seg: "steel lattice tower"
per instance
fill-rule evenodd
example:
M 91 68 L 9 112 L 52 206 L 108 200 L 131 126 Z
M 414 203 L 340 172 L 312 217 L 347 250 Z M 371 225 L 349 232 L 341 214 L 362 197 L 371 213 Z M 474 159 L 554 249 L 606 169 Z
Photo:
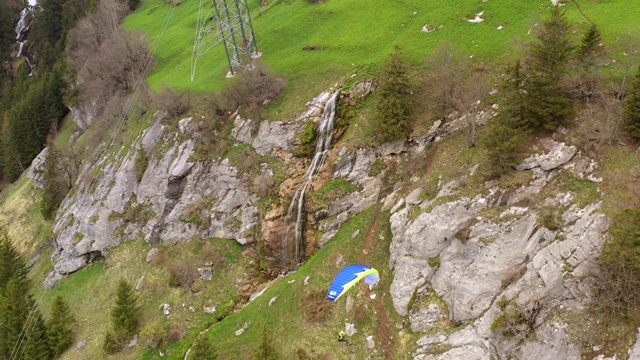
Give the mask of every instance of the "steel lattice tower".
M 241 66 L 251 66 L 253 59 L 259 56 L 257 48 L 249 11 L 247 0 L 213 0 L 214 7 L 216 12 L 219 28 L 221 38 L 225 48 L 229 64 L 231 75 L 235 73 L 234 68 Z
M 233 77 L 239 68 L 246 68 L 251 69 L 253 65 L 253 60 L 261 55 L 258 51 L 250 15 L 249 7 L 246 0 L 213 0 L 213 10 L 206 15 L 206 20 L 202 16 L 202 0 L 192 57 L 192 80 L 193 80 L 198 57 L 221 42 L 224 44 L 230 70 L 229 75 Z M 217 22 L 218 30 L 214 32 L 213 22 Z

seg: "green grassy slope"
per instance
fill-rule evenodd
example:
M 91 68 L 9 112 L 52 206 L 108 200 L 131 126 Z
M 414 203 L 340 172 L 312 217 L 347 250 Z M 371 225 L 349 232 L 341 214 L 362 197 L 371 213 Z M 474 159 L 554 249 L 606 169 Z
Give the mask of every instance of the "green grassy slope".
M 258 44 L 264 62 L 289 82 L 285 96 L 270 108 L 270 116 L 293 116 L 309 99 L 361 66 L 383 63 L 397 43 L 411 63 L 419 66 L 439 42 L 446 41 L 492 64 L 499 64 L 514 55 L 517 44 L 528 39 L 528 32 L 544 12 L 551 1 L 451 0 L 330 0 L 314 5 L 304 0 L 270 0 L 268 6 L 260 9 L 260 0 L 250 0 Z M 212 327 L 205 335 L 214 340 L 222 359 L 248 359 L 256 345 L 260 328 L 265 325 L 271 329 L 284 359 L 292 358 L 299 349 L 307 350 L 312 357 L 321 359 L 330 352 L 337 359 L 361 358 L 367 351 L 363 344 L 366 336 L 374 334 L 379 321 L 367 288 L 361 285 L 351 290 L 360 313 L 346 313 L 344 298 L 328 307 L 326 320 L 310 321 L 308 294 L 322 294 L 340 265 L 358 261 L 364 245 L 366 234 L 378 215 L 380 223 L 366 261 L 381 271 L 381 282 L 373 292 L 380 296 L 387 291 L 392 278 L 388 266 L 389 235 L 387 214 L 377 214 L 371 209 L 346 223 L 330 243 L 314 255 L 297 271 L 275 284 L 256 300 Z M 193 261 L 200 261 L 199 252 L 203 244 L 229 247 L 228 261 L 212 282 L 198 285 L 203 291 L 195 295 L 167 286 L 166 279 L 171 260 L 149 264 L 143 262 L 148 248 L 147 244 L 131 242 L 113 249 L 108 260 L 91 266 L 62 280 L 53 291 L 43 295 L 40 302 L 45 316 L 49 304 L 56 294 L 62 294 L 71 304 L 78 320 L 77 338 L 88 341 L 84 349 L 71 348 L 63 359 L 97 359 L 105 357 L 101 350 L 101 343 L 108 327 L 113 291 L 120 275 L 134 283 L 144 274 L 146 285 L 140 293 L 144 307 L 143 326 L 163 319 L 159 306 L 164 300 L 175 305 L 172 322 L 185 337 L 168 345 L 170 353 L 161 358 L 158 351 L 145 349 L 144 343 L 112 359 L 180 359 L 198 332 L 209 327 L 213 315 L 202 313 L 202 305 L 218 305 L 235 296 L 235 282 L 249 265 L 238 244 L 227 245 L 209 239 L 191 241 L 170 249 L 172 256 L 182 256 Z M 167 18 L 172 6 L 163 0 L 144 0 L 140 8 L 125 19 L 126 26 L 146 32 L 150 37 L 157 59 L 147 81 L 154 89 L 165 83 L 177 89 L 201 92 L 216 91 L 225 87 L 227 66 L 223 48 L 219 45 L 200 59 L 195 83 L 190 81 L 190 62 L 199 0 L 186 0 Z M 20 249 L 29 255 L 35 252 L 38 244 L 50 237 L 50 226 L 41 219 L 37 205 L 33 203 L 33 189 L 30 180 L 23 180 L 1 198 L 0 225 L 19 222 L 23 225 L 13 229 L 11 236 L 18 239 Z M 640 11 L 640 2 L 625 0 L 576 0 L 583 13 L 569 3 L 566 8 L 578 34 L 587 24 L 583 15 L 600 25 L 605 42 L 611 45 L 621 33 L 640 30 L 635 17 Z M 394 334 L 396 358 L 400 359 L 414 349 L 417 336 L 405 329 Z M 359 331 L 352 339 L 354 347 L 336 347 L 335 333 L 344 326 L 344 320 L 355 321 Z M 31 272 L 35 283 L 40 284 L 51 265 L 49 247 Z M 616 161 L 610 170 L 627 169 L 628 156 L 609 156 Z M 392 325 L 403 321 L 393 312 L 388 295 L 384 302 Z M 483 10 L 485 22 L 475 24 L 465 21 Z M 320 51 L 302 51 L 305 44 L 325 47 Z M 431 28 L 443 25 L 438 30 L 426 34 L 420 30 L 426 24 Z M 181 307 L 182 302 L 197 307 L 195 314 Z M 605 184 L 607 197 L 616 194 L 618 186 L 611 190 Z M 241 336 L 234 335 L 245 323 L 249 326 Z M 164 20 L 170 20 L 160 39 Z M 63 137 L 68 138 L 71 129 L 67 127 Z M 277 296 L 276 302 L 270 307 L 268 301 Z M 459 160 L 464 157 L 457 153 L 450 155 Z M 351 237 L 357 229 L 359 236 Z
M 485 2 L 478 0 L 419 0 L 389 1 L 353 0 L 344 1 L 328 0 L 320 4 L 312 4 L 304 0 L 269 0 L 267 7 L 260 7 L 260 0 L 249 0 L 258 46 L 264 62 L 289 82 L 283 102 L 287 103 L 284 114 L 289 116 L 315 95 L 359 67 L 370 63 L 378 64 L 385 60 L 396 44 L 400 46 L 410 62 L 420 64 L 439 42 L 448 42 L 489 63 L 499 64 L 512 55 L 519 42 L 527 41 L 529 31 L 548 7 L 549 1 L 530 2 L 524 1 L 492 0 Z M 178 5 L 170 16 L 171 5 L 163 0 L 145 0 L 140 8 L 126 18 L 125 25 L 132 29 L 140 29 L 149 35 L 153 43 L 162 35 L 155 49 L 157 60 L 148 81 L 153 88 L 165 83 L 177 89 L 197 91 L 219 90 L 224 86 L 227 63 L 223 48 L 220 44 L 199 59 L 195 82 L 190 81 L 191 57 L 199 4 L 199 0 L 187 0 Z M 624 1 L 597 1 L 577 0 L 581 10 L 587 17 L 601 26 L 604 40 L 611 43 L 620 32 L 638 30 L 639 24 L 628 14 L 640 13 L 640 3 Z M 573 4 L 565 7 L 571 20 L 586 24 L 586 20 Z M 466 22 L 482 10 L 484 21 L 480 23 Z M 303 51 L 305 45 L 323 46 L 321 51 Z M 420 31 L 424 25 L 441 29 L 428 33 Z M 165 31 L 161 31 L 165 20 L 169 22 Z M 282 115 L 283 111 L 275 110 L 273 115 Z M 210 8 L 210 2 L 205 2 L 205 9 Z

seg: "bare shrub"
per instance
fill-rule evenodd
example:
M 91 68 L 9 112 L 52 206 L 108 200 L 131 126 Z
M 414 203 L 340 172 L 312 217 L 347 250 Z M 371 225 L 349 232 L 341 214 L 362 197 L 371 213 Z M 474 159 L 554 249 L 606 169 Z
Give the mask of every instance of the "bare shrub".
M 272 172 L 262 172 L 261 174 L 254 178 L 253 182 L 253 186 L 258 196 L 262 197 L 275 194 L 274 182 L 274 178 Z
M 155 266 L 159 265 L 167 261 L 169 257 L 168 252 L 164 249 L 159 249 L 155 256 L 151 259 L 150 263 Z
M 326 301 L 324 291 L 316 290 L 311 292 L 306 295 L 305 302 L 304 311 L 306 320 L 310 322 L 317 323 L 323 323 L 328 319 L 332 312 L 333 307 L 331 306 L 330 302 Z
M 196 269 L 188 260 L 185 259 L 175 262 L 169 266 L 168 271 L 169 277 L 168 281 L 170 287 L 179 287 L 186 291 L 190 291 L 193 285 L 198 278 L 198 273 Z
M 171 325 L 168 336 L 167 338 L 168 342 L 174 342 L 178 341 L 182 339 L 185 333 L 185 331 L 182 324 L 179 323 L 175 323 Z
M 223 267 L 227 260 L 223 257 L 215 246 L 208 244 L 201 249 L 200 254 L 202 261 L 205 265 L 210 265 L 214 270 Z
M 470 63 L 466 56 L 450 44 L 443 44 L 438 46 L 435 50 L 426 60 L 426 76 L 425 81 L 427 102 L 435 105 L 439 116 L 446 116 L 457 108 L 459 90 L 470 69 Z
M 352 318 L 354 323 L 358 325 L 364 323 L 367 319 L 369 312 L 365 304 L 359 303 L 358 303 L 354 306 L 353 310 L 353 314 Z
M 284 87 L 285 83 L 284 79 L 279 78 L 262 63 L 257 61 L 254 68 L 250 70 L 245 70 L 238 72 L 223 94 L 225 98 L 233 108 L 245 108 L 245 111 L 252 113 L 258 112 L 261 107 L 276 98 L 281 92 Z
M 638 231 L 640 227 L 640 211 L 636 208 L 626 208 L 614 214 L 610 231 L 611 238 L 605 243 L 598 261 L 600 266 L 599 280 L 595 282 L 597 293 L 598 304 L 611 312 L 625 314 L 640 306 L 640 293 L 638 289 L 640 285 L 640 268 L 639 263 L 640 255 L 640 235 Z
M 119 26 L 121 21 L 129 11 L 128 6 L 126 1 L 118 0 L 100 0 L 97 7 L 96 11 L 79 20 L 75 27 L 69 31 L 66 40 L 66 49 L 67 59 L 72 69 L 78 71 L 84 67 L 95 55 L 100 45 L 114 33 Z
M 108 98 L 115 94 L 126 95 L 131 93 L 141 80 L 140 78 L 150 58 L 150 54 L 146 41 L 141 33 L 131 33 L 119 28 L 107 39 L 102 43 L 88 65 L 79 72 L 78 79 L 79 100 L 83 103 L 95 102 L 101 99 Z
M 169 118 L 175 118 L 186 113 L 191 107 L 189 94 L 181 93 L 174 91 L 168 86 L 164 84 L 163 90 L 152 99 L 154 107 L 164 110 Z

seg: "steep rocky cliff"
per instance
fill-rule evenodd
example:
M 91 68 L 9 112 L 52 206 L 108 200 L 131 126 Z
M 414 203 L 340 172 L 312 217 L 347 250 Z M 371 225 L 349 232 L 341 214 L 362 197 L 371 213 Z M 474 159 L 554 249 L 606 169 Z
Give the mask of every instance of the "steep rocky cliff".
M 467 120 L 461 116 L 436 122 L 426 135 L 406 143 L 388 143 L 375 148 L 334 147 L 313 188 L 317 188 L 325 181 L 340 178 L 358 186 L 358 190 L 338 197 L 307 214 L 306 255 L 327 244 L 345 221 L 376 204 L 389 213 L 392 236 L 389 267 L 394 275 L 389 292 L 396 312 L 407 319 L 397 327 L 424 334 L 415 345 L 414 359 L 483 359 L 516 357 L 520 359 L 580 359 L 580 346 L 570 337 L 566 312 L 590 305 L 593 295 L 592 285 L 595 261 L 607 236 L 609 221 L 599 210 L 601 203 L 597 197 L 578 201 L 575 192 L 550 187 L 560 177 L 570 177 L 597 186 L 600 179 L 593 174 L 599 165 L 570 145 L 550 138 L 541 140 L 518 169 L 523 179 L 517 186 L 504 186 L 495 181 L 483 181 L 470 190 L 469 183 L 479 167 L 476 163 L 461 171 L 465 174 L 445 182 L 440 178 L 432 189 L 426 189 L 423 180 L 427 175 L 438 174 L 439 169 L 419 168 L 397 177 L 395 167 L 426 160 L 442 140 L 464 127 Z M 284 204 L 270 204 L 262 215 L 258 207 L 260 198 L 250 180 L 227 158 L 205 161 L 193 160 L 197 118 L 183 118 L 173 133 L 160 115 L 129 148 L 140 149 L 150 157 L 144 171 L 139 170 L 138 151 L 122 151 L 83 170 L 93 176 L 80 177 L 75 191 L 65 199 L 56 217 L 54 229 L 56 247 L 54 267 L 43 286 L 51 288 L 60 277 L 77 271 L 95 259 L 107 256 L 110 248 L 128 240 L 143 240 L 149 244 L 173 244 L 192 237 L 217 237 L 234 239 L 244 245 L 262 240 L 274 259 L 287 255 L 282 236 L 286 213 Z M 292 154 L 300 145 L 299 134 L 306 121 L 317 122 L 330 92 L 325 92 L 309 103 L 309 110 L 294 121 L 258 122 L 235 115 L 231 135 L 238 144 L 249 144 L 259 156 L 273 156 L 285 164 L 285 178 L 276 191 L 282 200 L 290 197 L 308 165 L 308 159 Z M 359 87 L 342 95 L 343 100 L 367 96 L 371 88 Z M 261 173 L 274 173 L 267 163 L 261 163 Z M 375 162 L 386 164 L 382 171 L 372 172 Z M 493 115 L 490 111 L 480 114 L 479 124 Z

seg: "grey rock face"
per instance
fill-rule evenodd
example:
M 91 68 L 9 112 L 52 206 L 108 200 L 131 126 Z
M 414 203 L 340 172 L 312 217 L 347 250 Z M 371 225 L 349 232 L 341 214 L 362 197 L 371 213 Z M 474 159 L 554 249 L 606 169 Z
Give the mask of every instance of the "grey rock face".
M 34 159 L 31 164 L 27 172 L 27 177 L 33 180 L 36 187 L 39 188 L 43 188 L 43 179 L 44 167 L 45 161 L 50 147 L 45 147 Z
M 426 308 L 415 312 L 409 315 L 409 319 L 411 326 L 411 330 L 415 332 L 424 332 L 433 329 L 437 321 L 444 320 L 449 318 L 448 314 L 443 312 L 437 305 L 433 303 L 429 303 Z
M 549 139 L 544 142 L 544 146 L 548 149 L 548 152 L 544 154 L 537 154 L 524 160 L 523 164 L 519 165 L 516 169 L 521 170 L 525 170 L 534 168 L 540 166 L 543 170 L 548 171 L 557 168 L 569 162 L 577 152 L 577 148 L 574 146 L 568 146 L 564 143 L 559 143 L 553 140 Z
M 628 350 L 629 360 L 640 360 L 640 328 L 638 331 L 637 339 L 633 346 Z
M 78 191 L 65 199 L 61 205 L 53 228 L 59 250 L 53 255 L 54 269 L 49 278 L 48 287 L 58 278 L 57 274 L 68 274 L 83 268 L 95 257 L 105 255 L 107 249 L 126 239 L 142 238 L 150 244 L 161 242 L 174 243 L 193 237 L 219 237 L 235 239 L 243 245 L 254 241 L 251 230 L 258 224 L 257 196 L 251 193 L 245 185 L 241 174 L 225 160 L 209 163 L 191 162 L 190 158 L 193 153 L 194 141 L 189 139 L 178 141 L 176 134 L 165 134 L 166 128 L 157 121 L 133 143 L 132 148 L 141 147 L 148 153 L 152 152 L 160 138 L 168 148 L 160 157 L 151 157 L 139 183 L 136 168 L 137 151 L 131 151 L 116 161 L 104 159 L 85 170 L 87 174 L 103 168 L 89 183 L 82 175 L 77 184 Z M 190 119 L 183 119 L 181 129 L 186 132 Z
M 563 215 L 562 237 L 536 224 L 537 215 L 524 208 L 511 207 L 495 220 L 489 221 L 478 216 L 478 200 L 462 199 L 438 206 L 409 222 L 406 217 L 407 208 L 400 209 L 391 216 L 393 237 L 390 266 L 394 271 L 391 293 L 396 311 L 407 313 L 408 299 L 417 288 L 430 287 L 448 306 L 450 320 L 469 324 L 466 328 L 448 335 L 426 336 L 419 341 L 415 359 L 456 359 L 463 354 L 465 359 L 485 359 L 497 355 L 501 357 L 516 356 L 521 359 L 580 359 L 579 347 L 571 344 L 564 332 L 565 324 L 544 323 L 547 316 L 560 306 L 571 307 L 590 303 L 592 294 L 585 282 L 589 277 L 606 236 L 608 221 L 604 215 L 596 211 L 601 204 L 596 203 L 583 208 L 571 204 Z M 491 324 L 502 312 L 496 301 L 503 298 L 510 300 L 522 310 L 537 309 L 535 342 L 519 343 L 517 339 L 504 338 L 490 330 Z M 413 331 L 429 330 L 433 319 L 442 320 L 446 316 L 438 316 L 433 305 L 421 308 L 412 308 L 409 317 Z M 570 204 L 572 196 L 559 194 L 556 198 L 548 199 L 549 204 Z M 430 349 L 443 345 L 452 349 L 434 356 Z M 439 258 L 436 268 L 429 266 L 429 259 Z M 488 197 L 483 203 L 494 201 Z
M 390 220 L 393 239 L 390 249 L 390 267 L 394 272 L 394 279 L 390 290 L 396 311 L 402 315 L 406 315 L 409 301 L 415 289 L 425 284 L 434 275 L 434 270 L 428 264 L 429 259 L 439 257 L 440 253 L 454 242 L 456 233 L 470 225 L 480 211 L 486 204 L 486 200 L 481 197 L 474 199 L 463 199 L 437 206 L 430 212 L 420 214 L 413 222 L 408 219 L 409 208 L 405 207 L 392 215 Z

